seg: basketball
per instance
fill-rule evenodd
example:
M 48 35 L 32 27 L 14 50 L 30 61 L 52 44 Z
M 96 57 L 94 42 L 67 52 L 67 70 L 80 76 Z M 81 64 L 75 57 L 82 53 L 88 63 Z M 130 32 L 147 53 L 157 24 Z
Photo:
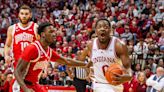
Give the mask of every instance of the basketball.
M 113 85 L 119 85 L 117 84 L 112 83 L 114 75 L 115 74 L 123 75 L 121 74 L 123 74 L 123 70 L 121 66 L 122 65 L 116 64 L 111 64 L 108 68 L 106 72 L 105 71 L 105 76 L 108 82 Z

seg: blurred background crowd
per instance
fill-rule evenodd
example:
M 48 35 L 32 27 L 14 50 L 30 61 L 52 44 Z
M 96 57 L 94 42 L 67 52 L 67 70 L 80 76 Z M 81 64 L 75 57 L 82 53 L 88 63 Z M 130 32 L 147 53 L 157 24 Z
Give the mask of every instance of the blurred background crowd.
M 13 73 L 12 65 L 6 64 L 3 55 L 3 50 L 6 38 L 7 28 L 11 25 L 18 22 L 18 8 L 23 4 L 29 5 L 32 9 L 33 15 L 32 20 L 38 24 L 42 22 L 47 21 L 51 23 L 56 27 L 57 31 L 57 35 L 56 42 L 52 46 L 56 52 L 66 57 L 76 58 L 77 53 L 83 49 L 88 41 L 94 36 L 95 25 L 96 21 L 100 18 L 106 18 L 110 21 L 112 30 L 111 35 L 118 37 L 126 43 L 128 47 L 131 60 L 132 60 L 132 67 L 134 74 L 134 81 L 140 82 L 138 76 L 145 76 L 144 83 L 150 75 L 155 74 L 158 66 L 164 67 L 164 5 L 164 0 L 0 0 L 0 53 L 0 89 L 8 87 L 10 81 L 13 77 L 12 71 Z M 67 66 L 58 64 L 50 63 L 48 69 L 44 71 L 39 81 L 43 85 L 64 85 L 62 86 L 72 85 L 74 75 L 69 71 L 74 71 Z M 133 92 L 128 89 L 131 87 L 132 82 L 130 83 L 126 83 L 125 85 L 128 91 L 124 92 Z M 88 83 L 91 81 L 87 79 Z M 143 74 L 141 72 L 142 70 Z

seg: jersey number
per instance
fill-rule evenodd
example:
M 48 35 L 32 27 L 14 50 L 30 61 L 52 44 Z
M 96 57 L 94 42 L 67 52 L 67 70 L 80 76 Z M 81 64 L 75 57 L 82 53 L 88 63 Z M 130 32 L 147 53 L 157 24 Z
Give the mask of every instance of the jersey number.
M 105 72 L 106 72 L 109 66 L 108 65 L 103 65 L 102 68 L 102 70 L 105 77 Z
M 21 42 L 21 50 L 24 51 L 24 48 L 30 44 L 27 42 Z

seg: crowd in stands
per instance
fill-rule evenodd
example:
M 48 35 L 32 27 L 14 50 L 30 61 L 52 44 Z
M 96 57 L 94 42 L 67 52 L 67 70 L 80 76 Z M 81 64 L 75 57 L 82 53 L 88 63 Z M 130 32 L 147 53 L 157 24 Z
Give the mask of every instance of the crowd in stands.
M 141 78 L 139 77 L 144 75 L 144 81 L 152 75 L 156 73 L 156 70 L 158 66 L 164 67 L 164 0 L 0 0 L 0 48 L 3 48 L 5 43 L 7 28 L 11 25 L 18 22 L 18 8 L 23 4 L 29 5 L 32 9 L 33 15 L 32 20 L 38 24 L 42 22 L 47 21 L 53 24 L 57 31 L 56 43 L 53 44 L 52 47 L 58 53 L 66 57 L 76 58 L 77 51 L 82 50 L 90 39 L 90 33 L 94 32 L 95 26 L 96 21 L 100 18 L 106 18 L 110 21 L 112 30 L 111 35 L 118 37 L 126 43 L 128 47 L 130 56 L 132 63 L 132 67 L 136 81 Z M 68 67 L 64 65 L 60 65 L 52 63 L 50 63 L 49 68 L 42 73 L 39 83 L 45 85 L 71 85 L 72 78 L 67 74 Z M 9 83 L 13 77 L 12 72 L 12 65 L 6 64 L 2 54 L 0 57 L 0 89 L 8 87 Z M 128 82 L 125 86 L 129 86 Z M 132 92 L 131 90 L 127 92 Z

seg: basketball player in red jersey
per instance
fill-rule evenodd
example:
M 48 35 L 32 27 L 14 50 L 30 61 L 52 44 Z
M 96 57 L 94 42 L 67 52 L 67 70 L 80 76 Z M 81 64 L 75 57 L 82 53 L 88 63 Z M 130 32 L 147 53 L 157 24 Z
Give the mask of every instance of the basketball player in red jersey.
M 93 66 L 94 76 L 93 88 L 94 92 L 123 92 L 123 88 L 122 83 L 126 82 L 130 80 L 131 80 L 132 75 L 130 65 L 131 67 L 131 63 L 128 54 L 128 50 L 126 44 L 117 38 L 115 37 L 111 37 L 110 34 L 110 22 L 106 19 L 99 19 L 96 23 L 95 28 L 96 28 L 95 32 L 97 36 L 96 38 L 95 38 L 89 43 L 88 44 L 79 57 L 80 57 L 80 60 L 85 60 L 86 56 L 90 56 L 91 61 L 92 62 L 88 63 L 88 67 Z M 122 75 L 114 74 L 115 75 L 113 78 L 113 83 L 119 84 L 117 85 L 113 85 L 109 84 L 105 77 L 105 74 L 104 74 L 107 69 L 113 63 L 117 63 L 121 65 L 124 69 L 125 70 L 125 74 Z
M 30 43 L 36 40 L 37 38 L 38 40 L 37 33 L 37 29 L 38 25 L 35 23 L 30 21 L 30 20 L 32 17 L 32 11 L 30 7 L 26 5 L 24 5 L 20 7 L 18 16 L 20 21 L 20 22 L 13 25 L 8 28 L 7 37 L 4 49 L 5 59 L 6 63 L 11 64 L 11 61 L 15 62 L 13 64 L 14 68 L 16 67 L 18 59 L 25 47 Z M 17 82 L 13 80 L 12 82 L 13 84 L 13 89 L 15 89 L 15 91 L 20 89 L 18 85 L 17 86 Z M 11 56 L 10 52 L 12 49 L 12 57 L 9 56 Z
M 76 61 L 72 59 L 68 58 L 63 58 L 65 57 L 60 56 L 48 46 L 52 43 L 53 43 L 56 38 L 55 28 L 52 25 L 52 24 L 46 22 L 41 24 L 40 24 L 38 28 L 38 33 L 40 36 L 40 40 L 33 43 L 26 47 L 19 59 L 18 64 L 14 73 L 17 80 L 19 84 L 23 90 L 25 92 L 46 92 L 46 90 L 38 84 L 38 77 L 42 70 L 46 68 L 48 64 L 48 62 L 53 61 L 60 63 L 65 64 L 69 66 L 86 66 L 86 64 L 84 62 Z
M 24 5 L 20 7 L 19 11 L 19 15 L 18 15 L 20 22 L 13 25 L 8 28 L 7 37 L 5 47 L 5 60 L 6 62 L 10 62 L 11 61 L 10 52 L 12 49 L 13 58 L 15 62 L 14 61 L 14 66 L 15 68 L 19 57 L 26 46 L 30 43 L 36 40 L 37 38 L 37 26 L 39 26 L 35 23 L 30 21 L 30 20 L 32 17 L 32 11 L 30 7 L 26 5 Z

